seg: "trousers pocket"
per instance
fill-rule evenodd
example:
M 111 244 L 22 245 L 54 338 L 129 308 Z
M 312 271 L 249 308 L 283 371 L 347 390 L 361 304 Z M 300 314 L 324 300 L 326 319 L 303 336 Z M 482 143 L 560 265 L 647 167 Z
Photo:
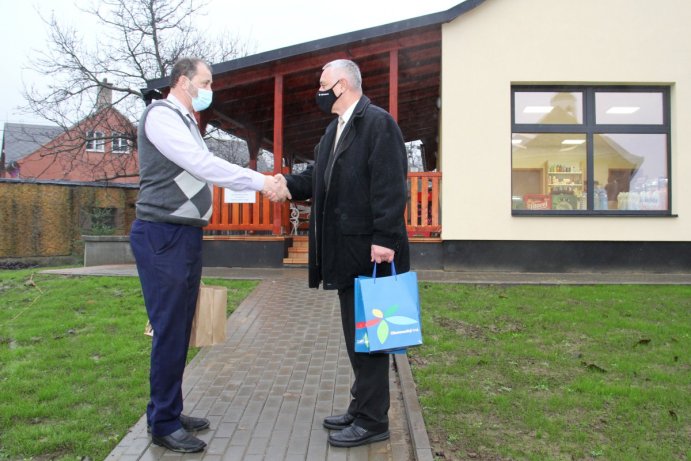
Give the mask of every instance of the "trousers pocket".
M 148 230 L 147 235 L 149 245 L 153 253 L 157 255 L 161 255 L 171 248 L 174 247 L 180 236 L 181 227 L 177 225 L 164 223 L 151 223 Z

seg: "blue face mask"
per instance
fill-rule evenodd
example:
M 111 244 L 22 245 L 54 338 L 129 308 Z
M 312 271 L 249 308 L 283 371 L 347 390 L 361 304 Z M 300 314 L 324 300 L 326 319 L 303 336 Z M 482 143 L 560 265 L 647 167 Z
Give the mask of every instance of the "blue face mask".
M 212 101 L 213 96 L 213 92 L 211 90 L 207 90 L 202 88 L 197 88 L 198 92 L 197 96 L 192 98 L 192 105 L 194 110 L 198 112 L 204 110 L 209 107 Z

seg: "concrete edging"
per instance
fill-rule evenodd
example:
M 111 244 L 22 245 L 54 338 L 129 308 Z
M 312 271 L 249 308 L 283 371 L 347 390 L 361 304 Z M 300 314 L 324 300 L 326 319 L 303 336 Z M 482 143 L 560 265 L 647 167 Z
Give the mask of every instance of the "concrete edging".
M 404 406 L 408 422 L 408 427 L 413 448 L 413 453 L 416 461 L 434 461 L 433 452 L 428 436 L 421 409 L 417 395 L 416 388 L 409 362 L 406 354 L 394 354 L 394 358 L 397 372 L 399 376 Z

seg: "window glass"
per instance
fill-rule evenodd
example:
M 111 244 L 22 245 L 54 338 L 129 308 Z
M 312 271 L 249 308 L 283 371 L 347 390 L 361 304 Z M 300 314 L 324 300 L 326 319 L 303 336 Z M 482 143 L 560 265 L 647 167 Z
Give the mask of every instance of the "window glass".
M 103 152 L 105 144 L 104 134 L 99 131 L 89 131 L 87 133 L 86 150 L 90 151 L 94 151 Z
M 583 96 L 581 92 L 515 92 L 514 107 L 514 117 L 515 123 L 526 124 L 583 124 Z
M 585 193 L 586 136 L 582 134 L 562 133 L 513 133 L 512 138 L 512 209 L 545 210 L 587 210 L 587 201 Z
M 600 134 L 594 136 L 594 149 L 595 209 L 622 210 L 666 210 L 668 193 L 667 137 L 663 134 Z
M 659 125 L 663 123 L 663 103 L 662 94 L 658 92 L 596 92 L 595 97 L 596 119 L 596 124 L 615 124 L 638 125 L 644 124 L 655 125 Z
M 511 204 L 515 214 L 611 214 L 669 214 L 670 140 L 669 93 L 665 87 L 622 87 L 592 86 L 574 87 L 561 92 L 558 87 L 517 86 L 513 89 L 512 154 Z
M 114 132 L 112 136 L 112 153 L 127 153 L 129 150 L 129 146 L 127 138 L 123 137 L 121 133 Z

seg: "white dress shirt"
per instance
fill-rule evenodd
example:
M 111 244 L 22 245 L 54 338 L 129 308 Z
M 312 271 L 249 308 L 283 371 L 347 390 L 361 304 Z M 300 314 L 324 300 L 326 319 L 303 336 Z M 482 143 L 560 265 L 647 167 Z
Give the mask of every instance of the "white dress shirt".
M 246 190 L 260 191 L 264 188 L 265 175 L 250 169 L 241 167 L 214 156 L 203 142 L 199 143 L 193 134 L 174 111 L 164 107 L 153 107 L 147 116 L 144 129 L 147 137 L 164 156 L 200 180 L 239 191 Z M 176 97 L 169 94 L 167 101 L 173 103 L 185 116 L 189 116 L 196 126 L 196 120 Z

